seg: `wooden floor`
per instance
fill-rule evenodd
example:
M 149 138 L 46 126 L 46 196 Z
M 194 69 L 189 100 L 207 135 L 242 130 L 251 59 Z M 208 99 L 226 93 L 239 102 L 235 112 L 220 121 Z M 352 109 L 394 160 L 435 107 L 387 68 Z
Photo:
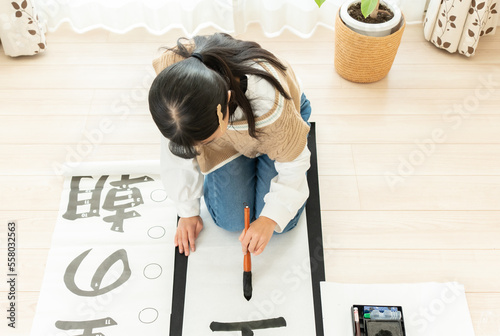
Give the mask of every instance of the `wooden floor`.
M 334 70 L 334 36 L 332 31 L 320 27 L 311 39 L 303 40 L 288 32 L 275 39 L 265 38 L 258 26 L 252 26 L 240 38 L 254 40 L 289 60 L 302 80 L 313 107 L 312 120 L 316 121 L 327 281 L 356 283 L 456 281 L 464 284 L 477 336 L 500 335 L 500 34 L 482 38 L 476 56 L 469 58 L 439 50 L 423 39 L 422 27 L 408 26 L 391 73 L 382 81 L 367 85 L 354 84 L 339 77 Z M 63 183 L 59 173 L 61 162 L 159 159 L 159 134 L 148 113 L 147 92 L 154 75 L 150 64 L 159 46 L 172 44 L 181 33 L 177 30 L 159 38 L 138 28 L 124 36 L 97 30 L 79 36 L 63 25 L 58 31 L 47 36 L 48 51 L 36 57 L 9 58 L 0 53 L 0 213 L 0 242 L 6 242 L 6 220 L 17 219 L 19 224 L 19 330 L 7 330 L 5 321 L 0 324 L 0 335 L 28 335 L 34 315 Z M 4 312 L 6 300 L 6 282 L 0 281 L 0 306 Z M 105 134 L 97 132 L 101 122 L 110 122 L 112 130 Z M 0 258 L 6 259 L 5 244 L 1 244 Z M 84 145 L 89 136 L 94 143 L 89 147 Z

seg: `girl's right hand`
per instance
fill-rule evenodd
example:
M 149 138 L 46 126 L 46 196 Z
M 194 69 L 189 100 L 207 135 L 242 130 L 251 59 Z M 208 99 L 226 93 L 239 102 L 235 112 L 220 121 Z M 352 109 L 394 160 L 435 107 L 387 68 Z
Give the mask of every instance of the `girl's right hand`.
M 194 217 L 185 217 L 179 218 L 177 230 L 174 238 L 174 242 L 175 246 L 179 247 L 179 251 L 182 255 L 183 252 L 188 257 L 190 253 L 190 247 L 192 252 L 196 251 L 195 250 L 195 241 L 203 228 L 203 222 L 201 216 L 196 216 Z

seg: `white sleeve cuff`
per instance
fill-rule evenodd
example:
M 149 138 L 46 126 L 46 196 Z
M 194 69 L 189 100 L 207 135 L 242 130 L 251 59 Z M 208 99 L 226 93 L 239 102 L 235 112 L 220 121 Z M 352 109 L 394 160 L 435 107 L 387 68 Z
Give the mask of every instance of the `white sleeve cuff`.
M 195 200 L 176 203 L 176 209 L 179 217 L 190 217 L 199 216 L 200 214 L 200 199 L 195 199 Z
M 281 233 L 293 217 L 290 219 L 290 213 L 286 206 L 279 203 L 273 203 L 267 202 L 262 211 L 260 216 L 264 216 L 269 218 L 273 220 L 277 223 L 274 230 L 278 233 Z

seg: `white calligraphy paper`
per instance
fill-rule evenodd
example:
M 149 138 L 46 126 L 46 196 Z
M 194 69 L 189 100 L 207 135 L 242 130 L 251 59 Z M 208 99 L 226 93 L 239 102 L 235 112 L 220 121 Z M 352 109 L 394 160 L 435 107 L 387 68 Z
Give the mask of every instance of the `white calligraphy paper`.
M 60 204 L 60 208 L 50 250 L 31 336 L 70 336 L 101 333 L 106 336 L 139 335 L 160 335 L 168 333 L 170 322 L 174 253 L 173 239 L 177 218 L 174 207 L 168 201 L 159 175 L 144 173 L 128 173 L 126 165 L 119 165 L 121 174 L 105 175 L 105 171 L 117 171 L 116 167 L 110 170 L 101 165 L 97 175 L 95 169 L 87 169 L 88 173 L 66 178 Z
M 282 318 L 287 322 L 285 327 L 269 327 L 252 330 L 255 336 L 291 336 L 316 335 L 315 327 L 310 262 L 305 211 L 301 217 L 295 229 L 280 235 L 275 234 L 262 254 L 252 257 L 252 270 L 253 292 L 251 300 L 247 301 L 243 295 L 243 256 L 238 238 L 240 233 L 230 233 L 216 226 L 204 207 L 203 212 L 205 227 L 198 239 L 197 250 L 189 258 L 188 263 L 183 332 L 184 336 L 214 336 L 218 335 L 225 336 L 242 335 L 242 331 L 217 332 L 210 328 L 211 322 L 234 323 L 268 320 Z

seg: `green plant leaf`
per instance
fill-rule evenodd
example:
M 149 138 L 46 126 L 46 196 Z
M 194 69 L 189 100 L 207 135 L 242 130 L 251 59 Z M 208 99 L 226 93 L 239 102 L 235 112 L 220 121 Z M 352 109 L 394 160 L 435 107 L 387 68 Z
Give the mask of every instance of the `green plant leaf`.
M 367 18 L 375 9 L 379 0 L 361 0 L 361 10 L 364 17 Z
M 315 1 L 318 6 L 318 7 L 322 7 L 320 6 L 327 0 L 315 0 Z

